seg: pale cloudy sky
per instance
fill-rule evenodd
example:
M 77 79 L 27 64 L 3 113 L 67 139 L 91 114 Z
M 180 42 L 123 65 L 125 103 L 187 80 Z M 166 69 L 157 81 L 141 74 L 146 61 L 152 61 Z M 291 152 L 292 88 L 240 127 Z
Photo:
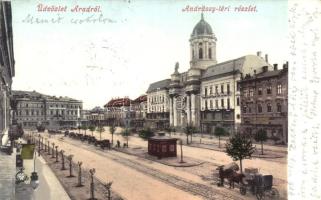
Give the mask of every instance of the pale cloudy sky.
M 150 83 L 168 78 L 174 70 L 175 61 L 180 63 L 179 72 L 186 71 L 189 67 L 189 37 L 194 27 L 200 19 L 201 12 L 181 12 L 187 5 L 194 6 L 223 6 L 231 8 L 229 12 L 204 12 L 205 19 L 211 26 L 217 38 L 217 61 L 221 62 L 261 51 L 268 54 L 270 63 L 283 64 L 287 59 L 287 1 L 280 0 L 274 1 L 263 0 L 251 1 L 182 1 L 175 2 L 167 0 L 149 1 L 138 0 L 124 1 L 88 1 L 52 1 L 12 0 L 13 14 L 14 47 L 16 64 L 16 74 L 13 85 L 14 90 L 35 90 L 49 95 L 66 96 L 82 100 L 85 108 L 90 109 L 96 106 L 102 106 L 113 97 L 129 96 L 131 99 L 145 93 Z M 46 5 L 67 6 L 67 12 L 58 14 L 63 18 L 59 24 L 47 23 L 27 23 L 22 21 L 28 16 L 41 19 L 57 18 L 58 13 L 38 12 L 36 7 L 40 3 Z M 73 13 L 69 10 L 75 6 L 101 6 L 101 13 Z M 75 24 L 71 23 L 71 19 L 84 19 L 92 15 L 94 19 L 101 15 L 111 21 L 104 23 L 89 23 Z M 256 6 L 258 12 L 234 12 L 234 7 L 245 6 Z

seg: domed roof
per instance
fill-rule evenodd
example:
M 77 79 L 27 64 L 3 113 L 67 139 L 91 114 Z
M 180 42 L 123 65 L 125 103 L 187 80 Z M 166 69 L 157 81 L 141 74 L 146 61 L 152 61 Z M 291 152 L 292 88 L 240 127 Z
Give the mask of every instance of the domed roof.
M 196 25 L 193 30 L 192 35 L 192 36 L 203 35 L 212 35 L 213 33 L 211 26 L 207 23 L 204 19 L 203 13 L 202 12 L 201 19 Z

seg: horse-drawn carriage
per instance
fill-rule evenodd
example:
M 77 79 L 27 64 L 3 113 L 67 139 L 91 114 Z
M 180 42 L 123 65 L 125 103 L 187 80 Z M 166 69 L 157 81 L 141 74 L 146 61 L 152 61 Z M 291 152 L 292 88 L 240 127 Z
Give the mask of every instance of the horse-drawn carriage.
M 217 185 L 219 186 L 223 186 L 225 177 L 229 181 L 230 187 L 234 187 L 234 182 L 239 184 L 240 193 L 245 196 L 247 190 L 257 197 L 258 200 L 265 199 L 279 199 L 279 193 L 277 189 L 273 187 L 273 175 L 265 175 L 259 174 L 257 169 L 249 168 L 251 169 L 245 169 L 245 173 L 236 173 L 239 169 L 238 165 L 234 162 L 227 165 L 218 166 L 217 170 L 219 170 L 219 179 Z

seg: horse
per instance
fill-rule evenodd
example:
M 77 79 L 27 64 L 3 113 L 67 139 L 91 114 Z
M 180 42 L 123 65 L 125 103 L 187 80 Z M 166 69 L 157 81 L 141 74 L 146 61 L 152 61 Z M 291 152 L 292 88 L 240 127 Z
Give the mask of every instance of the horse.
M 224 185 L 224 179 L 227 178 L 227 179 L 233 174 L 234 170 L 230 169 L 224 170 L 223 169 L 224 166 L 220 166 L 216 168 L 218 169 L 216 170 L 219 170 L 219 173 L 220 183 L 217 185 L 222 186 Z
M 243 184 L 243 179 L 245 176 L 244 174 L 235 172 L 236 171 L 233 171 L 228 178 L 230 187 L 231 188 L 233 187 L 234 189 L 234 184 L 235 182 L 239 184 Z

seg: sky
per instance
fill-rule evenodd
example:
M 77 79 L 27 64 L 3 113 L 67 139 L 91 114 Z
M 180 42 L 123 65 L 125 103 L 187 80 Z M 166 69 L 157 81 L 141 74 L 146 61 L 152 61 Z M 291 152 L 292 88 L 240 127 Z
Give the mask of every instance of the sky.
M 217 39 L 217 61 L 221 62 L 262 51 L 263 55 L 268 53 L 270 64 L 277 63 L 281 65 L 288 60 L 287 31 L 287 1 L 281 0 L 239 1 L 183 1 L 155 0 L 151 1 L 137 0 L 118 1 L 94 0 L 46 1 L 12 0 L 15 67 L 16 74 L 13 80 L 13 90 L 35 91 L 49 95 L 66 96 L 83 101 L 83 108 L 88 109 L 106 104 L 111 98 L 128 96 L 134 99 L 146 92 L 150 83 L 169 78 L 174 71 L 175 63 L 179 62 L 179 72 L 188 71 L 190 58 L 189 39 L 193 29 L 201 17 L 201 12 L 182 12 L 186 6 L 226 7 L 230 10 L 211 12 L 204 12 L 204 18 L 210 24 Z M 43 12 L 37 10 L 39 4 L 50 6 L 67 6 L 66 12 Z M 100 6 L 100 12 L 84 13 L 70 11 L 77 5 L 81 7 L 93 7 Z M 235 7 L 241 7 L 256 6 L 257 12 L 236 12 Z M 79 21 L 88 18 L 98 21 Z M 99 22 L 99 18 L 107 20 Z

